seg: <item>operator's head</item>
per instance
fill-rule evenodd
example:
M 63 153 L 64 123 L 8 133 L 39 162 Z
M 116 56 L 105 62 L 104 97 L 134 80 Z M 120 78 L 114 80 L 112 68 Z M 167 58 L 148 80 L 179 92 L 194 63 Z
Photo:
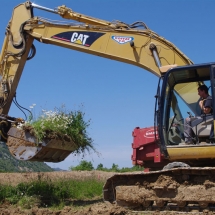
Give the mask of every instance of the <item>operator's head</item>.
M 198 87 L 198 94 L 199 96 L 204 98 L 204 97 L 208 95 L 208 87 L 206 85 L 202 85 Z

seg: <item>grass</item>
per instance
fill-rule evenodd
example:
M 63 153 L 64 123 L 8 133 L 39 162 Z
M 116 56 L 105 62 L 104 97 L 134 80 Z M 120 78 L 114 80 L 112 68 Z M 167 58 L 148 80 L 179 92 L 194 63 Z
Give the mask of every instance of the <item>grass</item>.
M 55 182 L 48 181 L 44 181 L 40 180 L 27 183 L 21 183 L 16 186 L 6 185 L 0 185 L 0 201 L 2 202 L 6 201 L 13 205 L 18 205 L 23 208 L 28 209 L 35 205 L 45 207 L 50 206 L 48 207 L 53 207 L 57 205 L 65 206 L 69 202 L 78 201 L 82 201 L 92 199 L 96 199 L 94 198 L 101 199 L 102 195 L 103 182 L 95 179 L 78 180 L 74 180 L 64 179 L 65 180 L 53 181 Z

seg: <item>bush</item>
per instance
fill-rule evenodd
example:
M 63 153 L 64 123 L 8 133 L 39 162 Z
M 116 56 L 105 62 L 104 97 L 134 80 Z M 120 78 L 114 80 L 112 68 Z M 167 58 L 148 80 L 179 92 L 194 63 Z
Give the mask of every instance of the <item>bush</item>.
M 79 170 L 82 171 L 90 171 L 94 169 L 94 168 L 91 162 L 88 162 L 84 160 L 80 162 L 80 164 L 75 167 L 71 167 L 68 169 L 77 171 Z
M 47 181 L 39 180 L 27 183 L 21 183 L 16 186 L 6 185 L 0 185 L 0 201 L 3 201 L 7 200 L 10 204 L 16 204 L 24 208 L 28 209 L 34 206 L 44 206 L 45 201 L 47 206 L 60 205 L 60 204 L 64 205 L 65 201 L 70 200 L 78 200 L 93 199 L 97 198 L 98 199 L 102 199 L 102 192 L 103 182 L 93 178 L 91 179 L 77 180 L 67 179 L 63 180 L 53 181 L 45 180 Z

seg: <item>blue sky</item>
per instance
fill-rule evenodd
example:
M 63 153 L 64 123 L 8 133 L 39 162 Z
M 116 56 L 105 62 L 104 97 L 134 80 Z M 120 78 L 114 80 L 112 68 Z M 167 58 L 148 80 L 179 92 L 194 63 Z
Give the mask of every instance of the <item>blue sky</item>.
M 95 148 L 102 154 L 98 157 L 96 154 L 86 155 L 85 160 L 92 162 L 95 168 L 100 163 L 109 168 L 115 163 L 122 167 L 132 167 L 131 157 L 132 151 L 131 145 L 132 141 L 132 130 L 136 127 L 148 127 L 153 125 L 154 115 L 154 97 L 156 90 L 158 79 L 152 74 L 140 68 L 127 64 L 91 55 L 51 45 L 42 44 L 36 41 L 34 42 L 37 50 L 37 54 L 31 61 L 27 62 L 20 82 L 17 91 L 17 99 L 20 105 L 29 108 L 29 105 L 36 104 L 34 114 L 37 115 L 42 109 L 51 110 L 64 104 L 66 105 L 67 109 L 79 109 L 81 104 L 85 107 L 81 109 L 86 113 L 86 119 L 91 119 L 91 124 L 88 130 L 89 134 L 94 140 Z M 151 29 L 168 40 L 172 42 L 195 63 L 203 63 L 215 61 L 214 52 L 215 48 L 214 33 L 215 35 L 214 25 L 215 15 L 214 11 L 215 5 L 215 1 L 211 0 L 202 1 L 198 0 L 135 0 L 131 1 L 127 0 L 81 0 L 77 1 L 61 0 L 37 0 L 33 3 L 53 9 L 63 4 L 77 12 L 109 21 L 118 20 L 130 24 L 136 21 L 143 21 Z M 1 0 L 2 5 L 0 16 L 0 39 L 3 43 L 5 29 L 12 13 L 12 9 L 23 1 L 15 0 Z M 67 169 L 71 166 L 75 166 L 81 161 L 81 157 L 74 157 L 71 155 L 64 161 L 56 164 L 48 163 L 51 167 L 59 167 L 63 169 Z M 57 15 L 35 9 L 35 15 L 56 20 L 62 19 Z M 24 117 L 22 113 L 13 104 L 9 114 L 15 117 Z

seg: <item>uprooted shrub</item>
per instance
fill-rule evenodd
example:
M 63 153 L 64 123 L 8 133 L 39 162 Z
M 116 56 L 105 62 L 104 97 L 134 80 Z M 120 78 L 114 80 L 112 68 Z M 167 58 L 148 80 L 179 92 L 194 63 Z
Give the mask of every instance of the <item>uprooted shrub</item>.
M 77 149 L 74 151 L 77 153 L 85 152 L 86 149 L 88 151 L 93 150 L 95 153 L 95 149 L 93 145 L 93 140 L 89 136 L 87 130 L 90 124 L 90 120 L 84 120 L 85 113 L 79 110 L 71 111 L 66 111 L 64 106 L 60 108 L 55 108 L 54 111 L 50 111 L 42 110 L 42 114 L 36 119 L 31 118 L 23 124 L 20 124 L 18 127 L 23 130 L 28 131 L 37 138 L 38 143 L 42 141 L 46 138 L 51 139 L 59 139 L 65 141 L 72 142 L 77 145 Z

